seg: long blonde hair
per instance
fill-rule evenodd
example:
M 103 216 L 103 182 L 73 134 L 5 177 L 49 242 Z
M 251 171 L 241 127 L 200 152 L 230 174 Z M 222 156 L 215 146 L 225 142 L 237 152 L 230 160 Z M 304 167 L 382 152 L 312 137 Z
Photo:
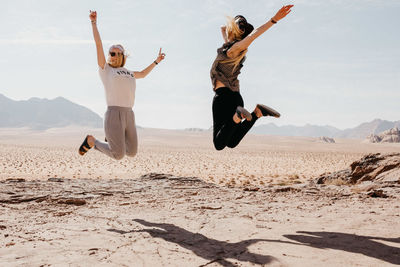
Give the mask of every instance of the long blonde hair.
M 120 44 L 115 44 L 117 45 L 112 45 L 109 50 L 109 52 L 110 52 L 112 48 L 116 48 L 120 50 L 122 54 L 118 55 L 118 59 L 116 64 L 115 66 L 110 64 L 109 59 L 107 63 L 112 67 L 116 68 L 120 67 L 124 67 L 126 60 L 128 56 L 125 52 L 125 51 L 124 47 Z
M 242 40 L 242 36 L 243 32 L 238 26 L 236 23 L 235 19 L 229 16 L 227 16 L 226 32 L 227 36 L 229 42 L 233 42 Z M 247 49 L 241 51 L 235 58 L 231 58 L 220 62 L 226 63 L 229 63 L 234 65 L 233 71 L 234 71 L 243 59 L 247 53 Z

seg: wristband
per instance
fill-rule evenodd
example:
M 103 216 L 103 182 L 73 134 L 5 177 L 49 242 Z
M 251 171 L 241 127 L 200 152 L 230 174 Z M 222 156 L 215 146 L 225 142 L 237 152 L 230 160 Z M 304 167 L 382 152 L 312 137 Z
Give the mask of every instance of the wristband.
M 157 65 L 159 64 L 155 61 L 153 62 Z
M 271 21 L 270 19 L 271 23 L 276 24 L 278 22 L 276 21 L 272 18 L 271 17 Z

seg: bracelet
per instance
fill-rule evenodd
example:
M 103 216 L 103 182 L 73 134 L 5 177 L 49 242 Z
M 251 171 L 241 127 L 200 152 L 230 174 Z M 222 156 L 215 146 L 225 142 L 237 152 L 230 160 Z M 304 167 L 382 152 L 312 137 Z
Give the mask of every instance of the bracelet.
M 272 18 L 271 17 L 271 21 L 270 19 L 271 23 L 276 24 L 278 22 L 276 21 Z
M 95 20 L 90 22 L 93 24 L 96 24 L 96 21 Z
M 155 59 L 154 63 L 157 65 L 159 64 L 157 63 Z

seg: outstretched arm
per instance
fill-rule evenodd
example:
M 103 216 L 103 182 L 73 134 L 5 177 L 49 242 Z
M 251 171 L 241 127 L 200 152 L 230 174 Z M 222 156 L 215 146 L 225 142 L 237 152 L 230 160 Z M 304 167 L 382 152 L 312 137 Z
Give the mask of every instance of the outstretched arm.
M 97 28 L 97 12 L 95 11 L 90 11 L 90 15 L 89 17 L 91 21 L 94 39 L 95 41 L 97 53 L 97 57 L 98 65 L 103 69 L 104 69 L 105 63 L 105 57 L 103 49 L 102 41 L 101 40 L 100 35 Z
M 163 60 L 164 60 L 166 54 L 161 52 L 162 49 L 160 47 L 159 53 L 157 59 L 153 62 L 146 68 L 143 70 L 139 72 L 138 71 L 134 71 L 134 75 L 136 79 L 145 78 L 153 69 L 153 68 Z
M 240 41 L 234 44 L 227 52 L 228 57 L 235 57 L 239 54 L 244 50 L 247 49 L 254 40 L 265 32 L 272 26 L 277 22 L 285 17 L 286 17 L 286 15 L 290 13 L 293 6 L 294 5 L 286 5 L 288 6 L 284 6 L 276 13 L 274 17 L 267 22 L 251 32 L 247 37 Z

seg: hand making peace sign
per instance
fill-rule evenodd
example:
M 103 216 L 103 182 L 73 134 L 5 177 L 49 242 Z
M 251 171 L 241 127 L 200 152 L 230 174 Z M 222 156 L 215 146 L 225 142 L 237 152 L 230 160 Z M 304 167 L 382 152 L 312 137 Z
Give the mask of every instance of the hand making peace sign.
M 158 56 L 156 60 L 154 60 L 158 63 L 157 64 L 161 62 L 163 60 L 164 60 L 166 54 L 164 53 L 162 53 L 162 48 L 160 48 Z

